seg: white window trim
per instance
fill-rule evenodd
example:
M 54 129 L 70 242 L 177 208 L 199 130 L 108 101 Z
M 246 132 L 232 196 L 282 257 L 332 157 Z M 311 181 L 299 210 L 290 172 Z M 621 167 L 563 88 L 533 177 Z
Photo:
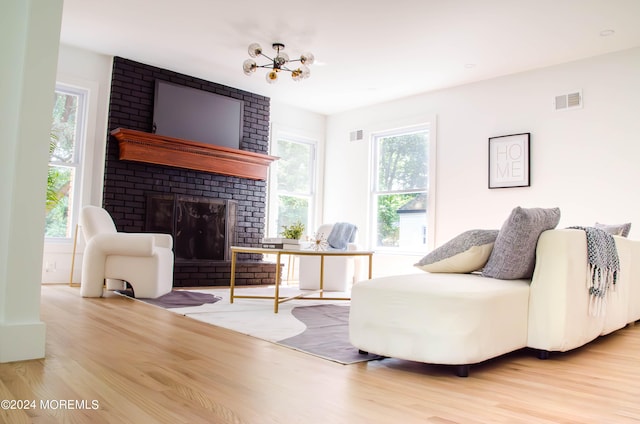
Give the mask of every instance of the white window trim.
M 376 192 L 377 158 L 376 139 L 384 136 L 396 134 L 400 131 L 412 132 L 427 129 L 429 132 L 429 150 L 428 155 L 429 161 L 428 168 L 429 172 L 428 176 L 427 199 L 427 252 L 434 249 L 436 237 L 436 191 L 437 183 L 436 179 L 437 173 L 436 167 L 437 159 L 437 121 L 435 115 L 416 123 L 403 125 L 389 125 L 384 129 L 380 129 L 376 131 L 372 131 L 369 138 L 370 152 L 370 166 L 369 170 L 370 180 L 370 195 L 368 212 L 369 218 L 369 230 L 370 248 L 388 254 L 411 255 L 426 253 L 426 252 L 407 251 L 396 248 L 390 248 L 380 247 L 376 245 L 377 235 L 377 214 L 372 210 L 375 203 L 375 196 L 382 193 Z
M 273 123 L 271 129 L 270 154 L 278 157 L 277 150 L 277 141 L 281 139 L 310 145 L 313 149 L 313 159 L 310 201 L 309 220 L 312 226 L 317 227 L 317 220 L 319 205 L 318 187 L 319 181 L 319 142 L 317 138 L 303 131 L 290 128 Z M 277 161 L 275 166 L 271 166 L 269 170 L 269 181 L 267 189 L 267 203 L 265 235 L 272 236 L 276 236 L 280 230 L 277 226 L 278 192 L 277 185 Z M 313 234 L 316 228 L 305 228 L 305 234 Z
M 72 94 L 78 96 L 77 130 L 74 151 L 73 164 L 49 162 L 49 165 L 74 168 L 74 177 L 71 210 L 69 226 L 69 237 L 45 237 L 45 243 L 61 243 L 68 244 L 73 242 L 76 226 L 78 223 L 80 209 L 82 205 L 83 192 L 85 169 L 85 152 L 87 144 L 87 130 L 89 117 L 90 89 L 60 82 L 56 83 L 55 91 Z

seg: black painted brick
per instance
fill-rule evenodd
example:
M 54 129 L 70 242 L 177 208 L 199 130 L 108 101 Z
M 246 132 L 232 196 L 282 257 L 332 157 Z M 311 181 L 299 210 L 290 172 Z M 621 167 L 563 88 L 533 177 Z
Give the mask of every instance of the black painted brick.
M 150 164 L 120 161 L 117 142 L 111 137 L 107 137 L 103 205 L 111 214 L 119 231 L 136 232 L 144 231 L 146 199 L 147 194 L 184 194 L 214 198 L 233 198 L 238 200 L 237 233 L 234 238 L 239 245 L 256 246 L 264 234 L 264 222 L 266 199 L 266 182 Z M 267 154 L 269 145 L 269 119 L 270 101 L 267 97 L 122 58 L 115 57 L 113 66 L 108 126 L 110 131 L 120 127 L 148 132 L 152 130 L 153 103 L 155 80 L 160 79 L 244 100 L 245 106 L 244 136 L 239 147 L 244 150 Z M 229 285 L 231 263 L 203 261 L 195 265 L 191 262 L 187 264 L 176 261 L 174 268 L 174 286 L 182 287 L 206 285 Z M 238 265 L 238 270 L 244 277 L 237 276 L 237 285 L 258 284 L 273 284 L 275 280 L 275 264 L 261 262 L 261 255 L 239 255 L 239 259 L 249 262 Z

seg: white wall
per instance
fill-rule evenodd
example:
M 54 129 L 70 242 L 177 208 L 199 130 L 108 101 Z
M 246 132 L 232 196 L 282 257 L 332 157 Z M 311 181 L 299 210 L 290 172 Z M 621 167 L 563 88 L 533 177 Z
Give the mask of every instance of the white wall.
M 101 205 L 104 170 L 109 97 L 113 57 L 65 45 L 60 45 L 58 57 L 58 68 L 56 81 L 68 85 L 88 90 L 89 96 L 87 107 L 86 145 L 82 153 L 83 167 L 81 181 L 81 204 Z M 46 240 L 44 246 L 44 255 L 42 265 L 42 283 L 54 283 L 69 282 L 71 267 L 71 255 L 73 248 L 73 240 L 56 241 Z M 76 254 L 76 262 L 74 268 L 74 282 L 79 283 L 81 265 L 78 260 L 82 257 Z M 82 251 L 82 242 L 78 250 Z M 82 236 L 78 236 L 81 242 Z
M 636 182 L 640 181 L 640 168 L 636 164 L 640 151 L 640 123 L 637 96 L 640 91 L 640 48 L 552 67 L 424 94 L 330 116 L 327 121 L 326 164 L 324 210 L 326 220 L 349 219 L 362 228 L 369 225 L 369 140 L 357 143 L 348 143 L 348 132 L 354 129 L 364 129 L 366 135 L 386 124 L 392 127 L 403 121 L 410 123 L 433 115 L 437 120 L 437 161 L 435 242 L 439 245 L 461 232 L 473 228 L 500 228 L 513 207 L 561 207 L 562 216 L 559 227 L 574 225 L 592 225 L 596 221 L 607 223 L 633 222 L 630 238 L 640 231 L 640 199 L 634 194 Z M 488 137 L 531 132 L 531 188 L 487 189 L 488 155 Z M 583 90 L 584 108 L 558 112 L 553 110 L 554 97 L 575 89 Z

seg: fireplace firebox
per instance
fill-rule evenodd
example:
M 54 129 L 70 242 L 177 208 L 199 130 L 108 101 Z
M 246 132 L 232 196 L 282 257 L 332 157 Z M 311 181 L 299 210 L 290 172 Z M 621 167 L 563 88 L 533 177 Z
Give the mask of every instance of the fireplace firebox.
M 153 194 L 147 196 L 147 209 L 145 227 L 146 232 L 157 232 L 171 234 L 174 239 L 174 252 L 176 262 L 225 261 L 230 261 L 230 252 L 229 247 L 234 244 L 236 231 L 237 215 L 237 201 L 227 199 L 209 198 L 185 195 L 159 195 Z

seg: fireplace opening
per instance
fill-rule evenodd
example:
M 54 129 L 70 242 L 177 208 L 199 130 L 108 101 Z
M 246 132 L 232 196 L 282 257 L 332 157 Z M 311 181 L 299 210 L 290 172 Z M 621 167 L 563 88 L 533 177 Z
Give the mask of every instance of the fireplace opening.
M 195 196 L 181 195 L 154 195 L 147 195 L 147 203 L 145 231 L 172 234 L 174 241 L 174 253 L 176 262 L 223 261 L 230 261 L 229 248 L 234 243 L 236 228 L 237 202 L 233 200 L 208 198 Z

